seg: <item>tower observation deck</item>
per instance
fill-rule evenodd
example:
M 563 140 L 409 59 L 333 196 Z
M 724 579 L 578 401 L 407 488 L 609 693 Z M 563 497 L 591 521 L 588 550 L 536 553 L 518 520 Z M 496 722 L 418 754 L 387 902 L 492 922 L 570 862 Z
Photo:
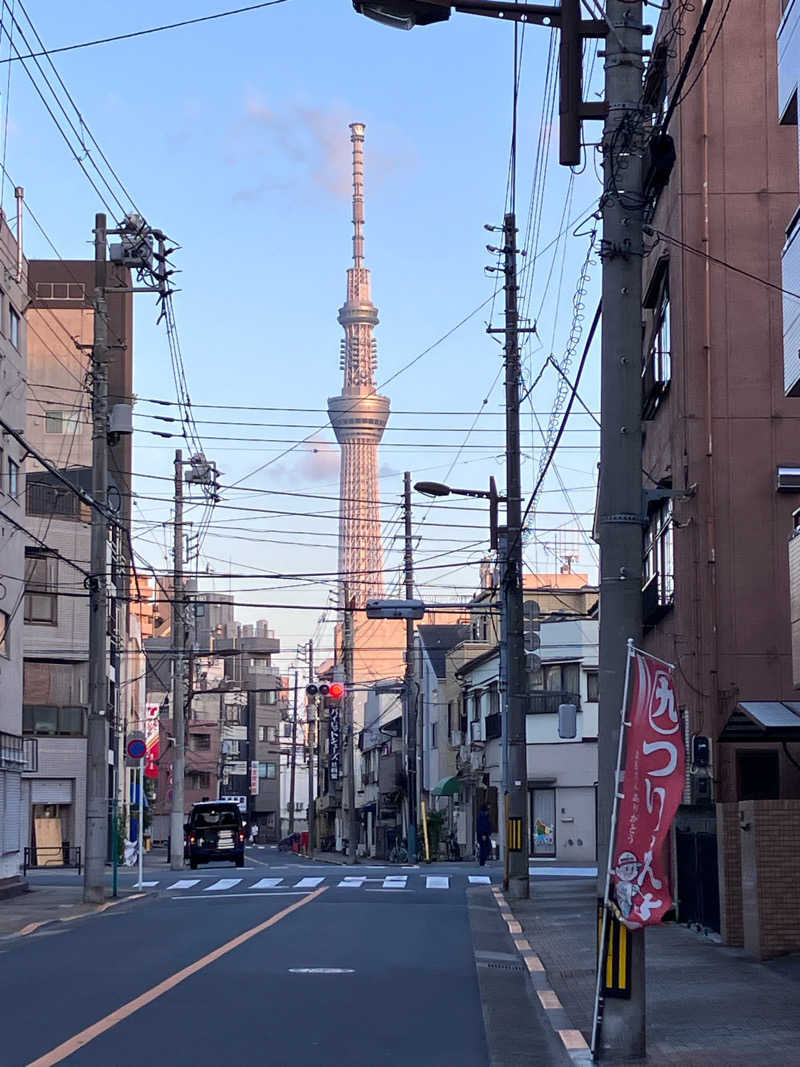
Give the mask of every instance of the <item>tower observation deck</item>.
M 342 393 L 328 399 L 328 414 L 341 450 L 340 479 L 339 551 L 338 558 L 340 606 L 344 606 L 346 594 L 360 606 L 370 597 L 382 596 L 384 591 L 378 477 L 378 448 L 389 416 L 390 400 L 376 393 L 377 346 L 372 332 L 380 319 L 371 298 L 370 272 L 364 265 L 364 201 L 363 166 L 364 124 L 355 123 L 350 126 L 353 151 L 353 265 L 347 272 L 347 299 L 337 315 L 345 335 L 341 345 L 341 364 L 344 374 Z

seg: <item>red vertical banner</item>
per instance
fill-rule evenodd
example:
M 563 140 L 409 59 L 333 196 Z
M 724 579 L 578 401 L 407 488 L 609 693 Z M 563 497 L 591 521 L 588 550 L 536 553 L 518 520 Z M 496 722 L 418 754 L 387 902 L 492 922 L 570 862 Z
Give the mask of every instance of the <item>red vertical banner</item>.
M 146 708 L 145 727 L 146 748 L 145 777 L 157 779 L 159 775 L 158 761 L 159 757 L 159 720 L 160 706 L 156 704 L 148 704 Z
M 625 925 L 633 929 L 660 922 L 672 906 L 665 852 L 667 836 L 681 800 L 684 785 L 685 755 L 680 716 L 676 703 L 671 668 L 637 650 L 633 650 L 631 664 L 633 687 L 625 738 L 624 776 L 620 786 L 621 798 L 615 832 L 611 877 L 611 905 Z

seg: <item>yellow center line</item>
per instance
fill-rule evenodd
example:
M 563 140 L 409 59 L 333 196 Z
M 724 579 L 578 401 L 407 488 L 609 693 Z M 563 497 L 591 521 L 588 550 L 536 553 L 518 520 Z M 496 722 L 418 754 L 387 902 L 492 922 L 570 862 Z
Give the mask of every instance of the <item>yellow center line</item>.
M 50 1067 L 61 1062 L 96 1038 L 173 988 L 177 985 L 280 921 L 291 913 L 309 903 L 325 891 L 327 887 L 321 887 L 254 927 L 229 941 L 166 979 L 67 1040 L 44 1055 L 29 1063 L 26 1067 Z

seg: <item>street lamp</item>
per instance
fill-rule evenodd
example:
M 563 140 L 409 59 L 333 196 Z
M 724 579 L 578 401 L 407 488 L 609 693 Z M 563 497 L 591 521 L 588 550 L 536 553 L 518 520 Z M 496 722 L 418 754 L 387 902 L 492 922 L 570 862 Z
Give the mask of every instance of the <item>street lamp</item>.
M 580 0 L 561 0 L 561 4 L 551 5 L 500 2 L 496 0 L 391 0 L 352 0 L 356 12 L 390 27 L 408 30 L 417 25 L 425 25 L 448 20 L 452 10 L 462 13 L 525 23 L 529 22 L 560 29 L 560 164 L 574 167 L 581 161 L 581 120 L 586 119 L 603 119 L 608 113 L 606 102 L 587 102 L 583 100 L 582 75 L 582 52 L 584 38 L 604 38 L 610 32 L 606 20 L 580 18 Z
M 508 497 L 498 495 L 494 476 L 490 476 L 489 490 L 458 489 L 436 482 L 419 482 L 414 485 L 415 490 L 425 495 L 433 497 L 444 497 L 452 494 L 474 498 L 488 499 L 490 503 L 490 548 L 496 551 L 498 544 L 498 503 L 502 502 L 507 503 Z

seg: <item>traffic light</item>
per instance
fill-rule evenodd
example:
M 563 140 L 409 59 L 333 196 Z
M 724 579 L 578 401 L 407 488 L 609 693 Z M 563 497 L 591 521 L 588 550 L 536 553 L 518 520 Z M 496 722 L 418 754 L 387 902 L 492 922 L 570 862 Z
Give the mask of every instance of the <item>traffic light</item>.
M 325 683 L 320 683 L 319 685 L 313 684 L 306 685 L 306 695 L 313 698 L 318 695 L 324 697 L 329 695 L 330 687 Z
M 333 682 L 328 688 L 328 696 L 333 701 L 340 701 L 343 697 L 345 692 L 345 688 L 343 684 L 338 682 Z

